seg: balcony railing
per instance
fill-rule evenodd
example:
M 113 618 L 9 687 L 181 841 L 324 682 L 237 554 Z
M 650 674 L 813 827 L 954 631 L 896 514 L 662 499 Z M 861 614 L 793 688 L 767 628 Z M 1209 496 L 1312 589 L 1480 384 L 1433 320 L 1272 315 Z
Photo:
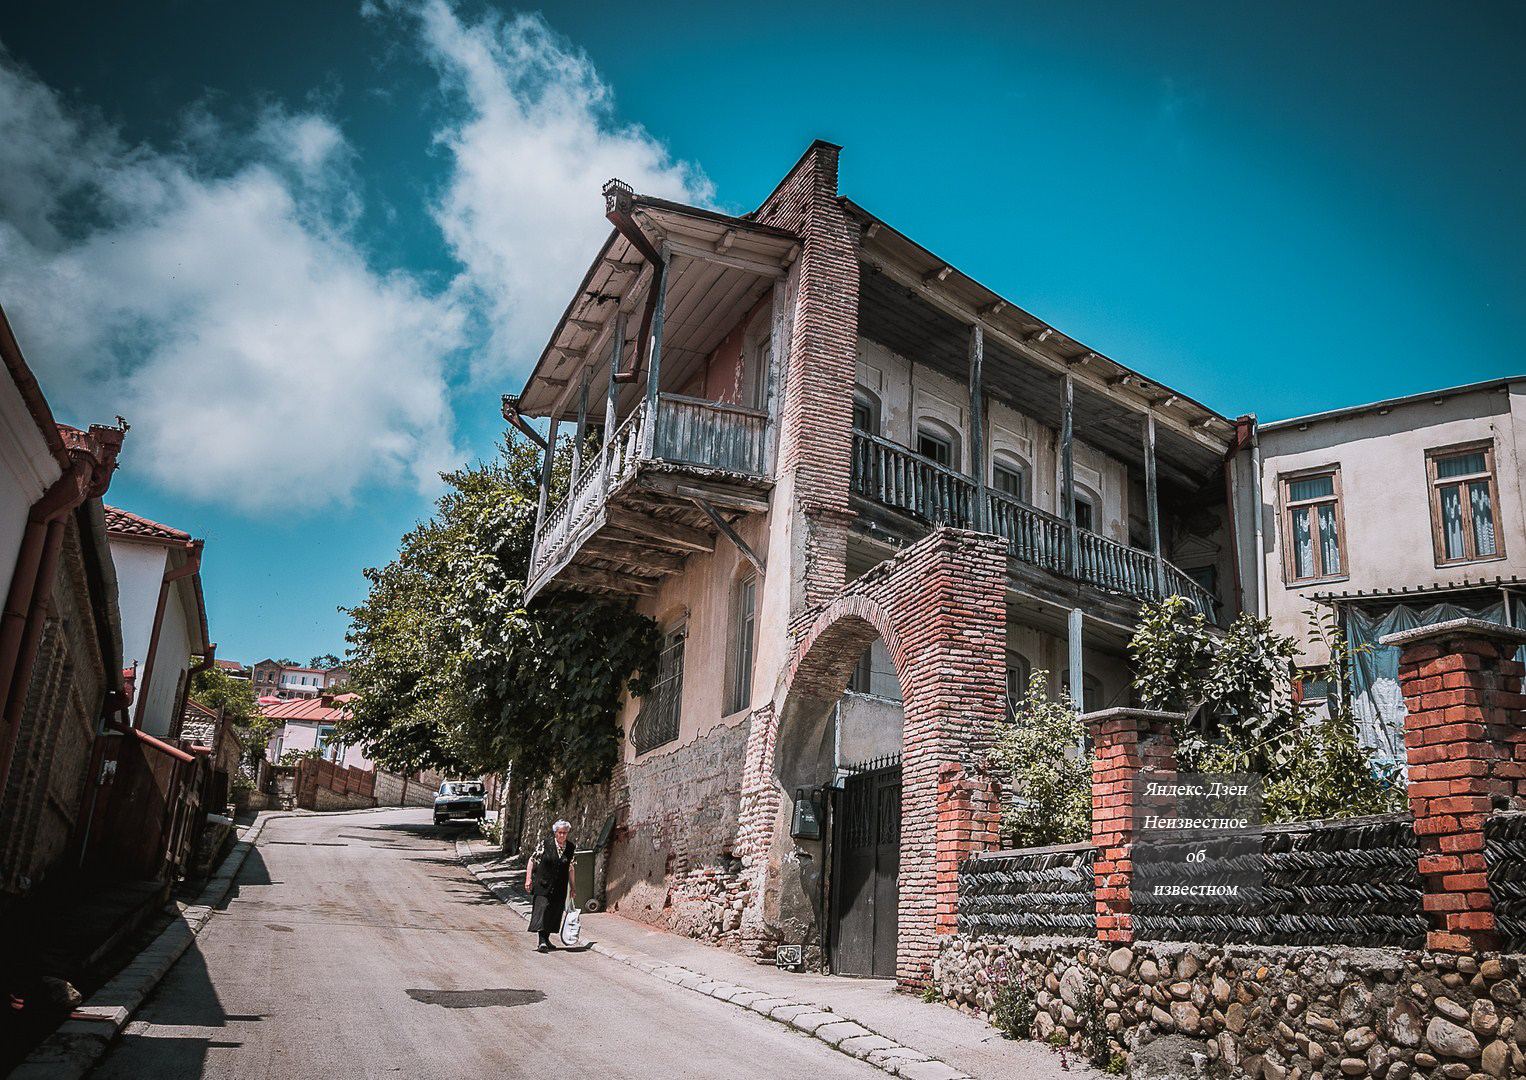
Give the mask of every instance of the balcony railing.
M 1006 540 L 1010 556 L 1030 565 L 1115 592 L 1147 600 L 1179 594 L 1211 622 L 1216 620 L 1216 597 L 1171 564 L 1163 562 L 1165 592 L 1157 586 L 1155 557 L 1149 552 L 1126 546 L 1085 530 L 1076 530 L 1075 552 L 1071 552 L 1071 528 L 1066 521 L 999 492 L 987 490 L 987 529 Z M 974 529 L 977 492 L 974 480 L 885 439 L 858 431 L 854 432 L 852 491 L 894 509 L 905 510 L 931 523 Z
M 556 562 L 603 506 L 609 493 L 631 477 L 643 461 L 653 460 L 716 469 L 753 476 L 765 475 L 767 413 L 757 410 L 676 395 L 659 394 L 656 430 L 651 432 L 644 401 L 624 420 L 597 455 L 585 462 L 568 495 L 545 515 L 536 536 L 530 567 L 532 580 Z

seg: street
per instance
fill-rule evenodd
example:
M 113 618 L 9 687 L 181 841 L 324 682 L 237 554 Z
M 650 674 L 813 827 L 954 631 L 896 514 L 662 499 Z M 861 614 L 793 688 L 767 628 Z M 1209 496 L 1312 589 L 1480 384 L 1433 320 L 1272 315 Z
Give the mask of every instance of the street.
M 480 1080 L 503 1077 L 883 1077 L 885 1073 L 750 1012 L 676 987 L 590 951 L 538 953 L 522 919 L 492 898 L 455 858 L 454 831 L 432 827 L 427 809 L 271 821 L 246 861 L 227 902 L 146 1003 L 92 1076 L 100 1078 L 237 1078 L 241 1080 L 401 1076 Z

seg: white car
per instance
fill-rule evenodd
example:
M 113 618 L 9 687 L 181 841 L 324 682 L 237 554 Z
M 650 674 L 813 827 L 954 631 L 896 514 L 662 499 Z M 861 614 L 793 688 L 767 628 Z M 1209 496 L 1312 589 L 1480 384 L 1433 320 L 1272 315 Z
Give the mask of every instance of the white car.
M 485 816 L 485 786 L 479 781 L 445 781 L 434 799 L 434 825 L 439 826 L 454 822 L 481 821 Z

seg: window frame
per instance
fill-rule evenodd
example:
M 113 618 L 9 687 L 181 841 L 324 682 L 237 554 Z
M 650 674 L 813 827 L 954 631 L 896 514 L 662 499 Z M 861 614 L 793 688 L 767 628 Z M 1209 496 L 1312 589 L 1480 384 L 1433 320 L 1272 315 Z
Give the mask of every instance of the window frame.
M 941 422 L 926 417 L 918 421 L 916 432 L 916 451 L 917 455 L 941 467 L 955 472 L 959 472 L 959 440 L 955 433 Z M 924 451 L 924 440 L 934 445 L 943 447 L 947 455 L 947 460 L 940 460 L 936 454 L 929 454 Z
M 1005 658 L 1006 700 L 1007 719 L 1011 721 L 1015 719 L 1018 707 L 1027 701 L 1027 693 L 1032 674 L 1032 664 L 1025 655 L 1015 649 L 1007 649 Z
M 1033 505 L 1032 492 L 1032 471 L 1028 463 L 1005 451 L 998 451 L 993 454 L 990 466 L 990 488 L 999 494 L 1027 506 Z M 999 472 L 1016 478 L 1019 492 L 1015 494 L 1007 490 L 998 477 Z
M 663 633 L 659 653 L 659 669 L 650 692 L 640 699 L 641 706 L 631 727 L 630 738 L 638 756 L 677 741 L 681 728 L 684 669 L 684 656 L 688 634 L 688 621 L 686 617 L 676 621 Z
M 729 715 L 746 709 L 750 706 L 755 659 L 758 577 L 754 571 L 739 575 L 734 581 L 729 612 L 730 644 L 728 659 L 729 669 L 726 704 L 723 715 Z
M 1504 538 L 1502 531 L 1494 440 L 1485 439 L 1425 450 L 1426 472 L 1435 561 L 1437 567 L 1479 562 L 1499 561 L 1506 558 Z M 1463 532 L 1465 554 L 1453 557 L 1447 556 L 1441 497 L 1442 488 L 1455 486 L 1465 489 L 1487 476 L 1491 519 L 1496 550 L 1491 554 L 1479 555 L 1471 550 L 1475 543 L 1471 515 Z M 1485 473 L 1442 478 L 1438 474 L 1438 463 L 1443 459 L 1461 456 L 1482 452 L 1485 460 Z
M 1279 522 L 1282 542 L 1284 583 L 1289 587 L 1321 582 L 1346 580 L 1349 576 L 1350 555 L 1347 547 L 1343 508 L 1344 500 L 1340 463 L 1333 463 L 1278 475 Z M 1334 573 L 1329 573 L 1324 565 L 1323 547 L 1317 527 L 1318 513 L 1311 515 L 1315 572 L 1312 576 L 1300 577 L 1298 573 L 1293 515 L 1299 509 L 1315 507 L 1327 504 L 1333 504 L 1337 554 L 1341 565 Z M 1291 500 L 1289 492 L 1293 483 L 1330 475 L 1332 482 L 1332 494 L 1314 499 Z
M 879 436 L 881 427 L 881 403 L 878 395 L 861 385 L 855 384 L 853 398 L 853 430 L 872 436 Z M 866 426 L 860 426 L 858 422 L 860 408 L 870 423 Z

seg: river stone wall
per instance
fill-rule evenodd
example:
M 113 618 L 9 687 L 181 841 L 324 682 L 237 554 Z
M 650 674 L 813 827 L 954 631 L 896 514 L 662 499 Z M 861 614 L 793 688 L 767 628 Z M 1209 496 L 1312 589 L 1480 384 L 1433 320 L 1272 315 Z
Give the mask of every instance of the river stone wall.
M 1460 956 L 1393 949 L 1265 948 L 1158 942 L 1108 949 L 1091 940 L 958 935 L 945 939 L 934 967 L 934 985 L 947 1003 L 988 1018 L 998 989 L 1005 980 L 1028 988 L 1036 1011 L 1031 1036 L 1046 1042 L 1060 1035 L 1079 1047 L 1090 1003 L 1097 1002 L 1112 1052 L 1142 1061 L 1169 1047 L 1176 1072 L 1153 1074 L 1270 1080 L 1353 1077 L 1473 1080 L 1526 1076 L 1526 1019 L 1523 1015 L 1521 955 Z

